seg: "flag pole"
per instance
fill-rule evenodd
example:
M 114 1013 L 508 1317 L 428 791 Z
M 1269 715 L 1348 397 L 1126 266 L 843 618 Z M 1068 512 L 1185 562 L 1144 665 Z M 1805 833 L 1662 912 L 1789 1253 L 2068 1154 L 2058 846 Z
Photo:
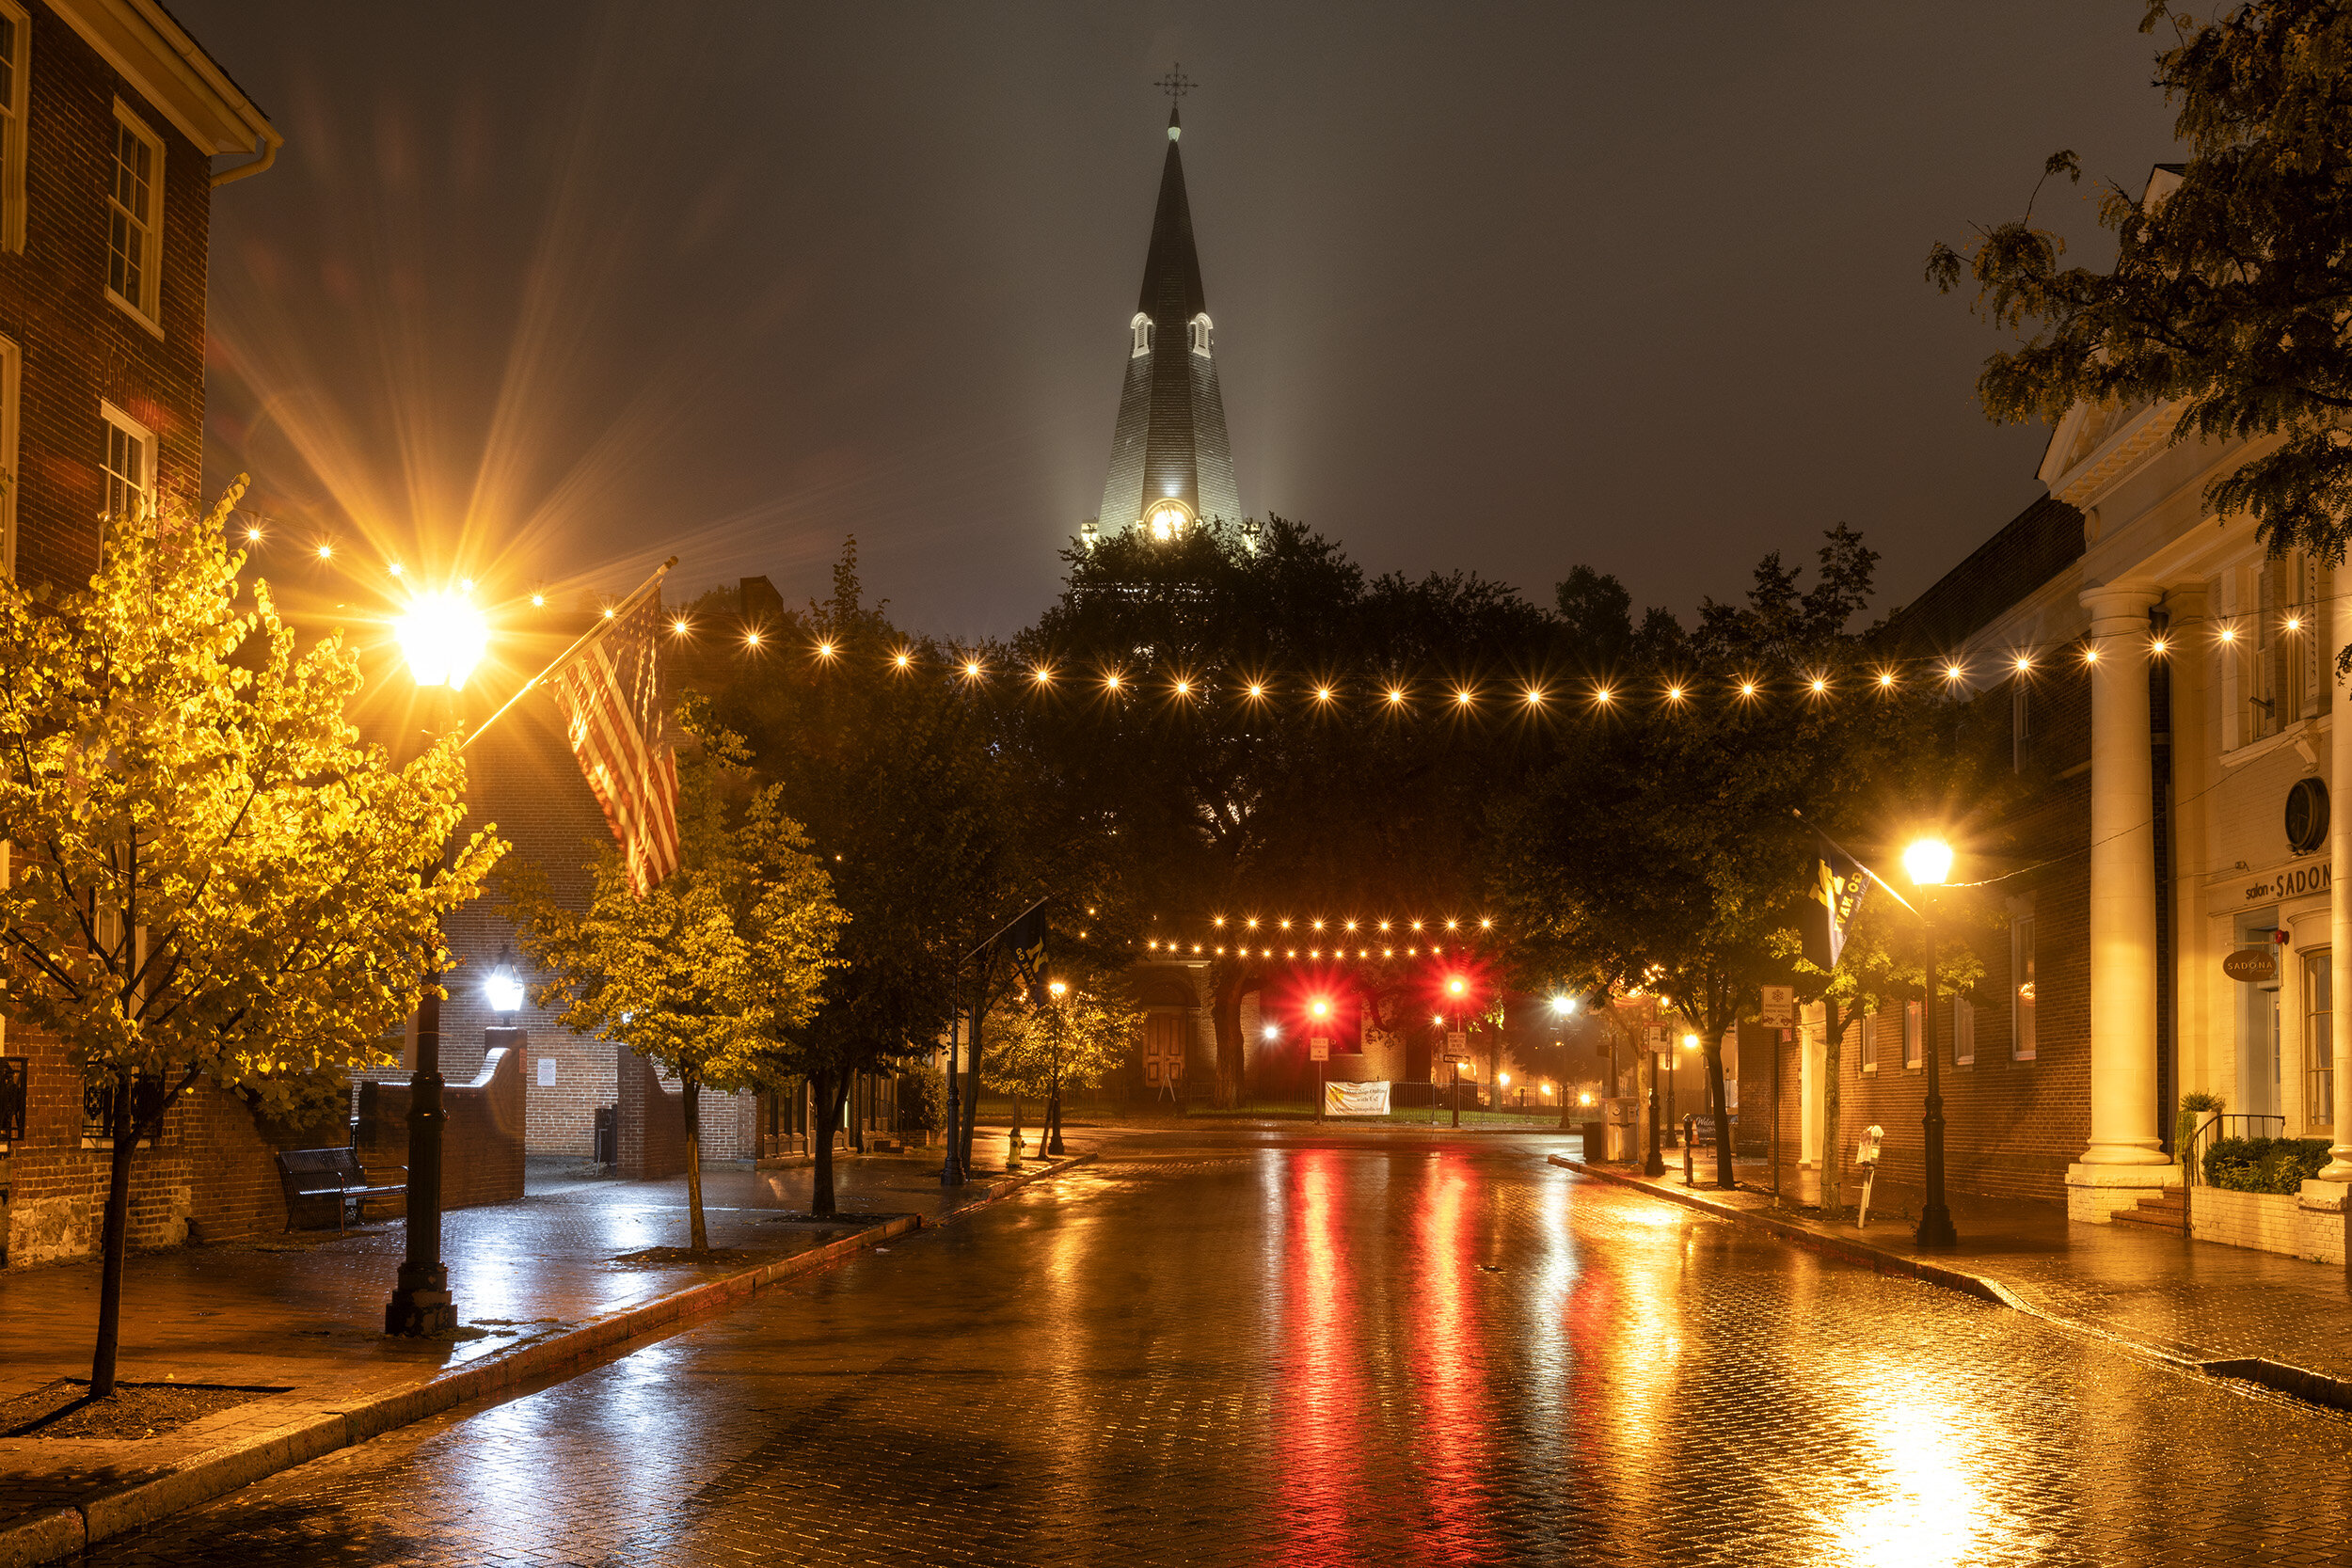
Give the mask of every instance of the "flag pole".
M 467 736 L 458 748 L 461 752 L 468 748 L 520 700 L 568 661 L 586 645 L 604 633 L 650 591 L 655 591 L 677 562 L 678 557 L 672 556 L 647 579 L 575 641 L 553 660 L 519 689 L 487 720 Z

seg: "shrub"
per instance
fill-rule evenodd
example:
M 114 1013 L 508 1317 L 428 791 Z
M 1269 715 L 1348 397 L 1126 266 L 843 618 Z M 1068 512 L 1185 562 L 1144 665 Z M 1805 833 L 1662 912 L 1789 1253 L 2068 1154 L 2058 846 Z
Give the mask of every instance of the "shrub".
M 2314 1177 L 2329 1161 L 2328 1139 L 2224 1138 L 2217 1140 L 2207 1149 L 2202 1165 L 2207 1182 L 2215 1187 L 2244 1192 L 2290 1194 L 2298 1192 L 2302 1181 Z
M 899 1080 L 898 1101 L 901 1121 L 907 1131 L 930 1132 L 944 1130 L 946 1117 L 946 1093 L 944 1069 L 934 1068 L 903 1074 Z

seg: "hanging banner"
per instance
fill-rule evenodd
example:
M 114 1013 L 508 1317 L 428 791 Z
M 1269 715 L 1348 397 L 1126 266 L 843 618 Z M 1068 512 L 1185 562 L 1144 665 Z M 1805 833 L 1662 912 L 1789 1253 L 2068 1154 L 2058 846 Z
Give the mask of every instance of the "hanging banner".
M 1329 1116 L 1384 1117 L 1390 1114 L 1391 1084 L 1387 1081 L 1373 1082 L 1329 1082 L 1325 1085 L 1325 1115 Z
M 1819 852 L 1814 863 L 1814 881 L 1803 914 L 1802 934 L 1805 959 L 1822 971 L 1834 970 L 1838 963 L 1849 929 L 1859 915 L 1870 878 L 1861 863 L 1834 843 L 1817 832 Z

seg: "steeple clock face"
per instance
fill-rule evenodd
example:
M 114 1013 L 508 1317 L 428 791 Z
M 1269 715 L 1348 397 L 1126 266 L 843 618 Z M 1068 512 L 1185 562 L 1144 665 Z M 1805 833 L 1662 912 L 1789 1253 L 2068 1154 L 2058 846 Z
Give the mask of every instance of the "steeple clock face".
M 1188 509 L 1179 500 L 1166 500 L 1155 505 L 1149 514 L 1148 522 L 1152 537 L 1157 541 L 1173 541 L 1183 534 L 1191 519 Z

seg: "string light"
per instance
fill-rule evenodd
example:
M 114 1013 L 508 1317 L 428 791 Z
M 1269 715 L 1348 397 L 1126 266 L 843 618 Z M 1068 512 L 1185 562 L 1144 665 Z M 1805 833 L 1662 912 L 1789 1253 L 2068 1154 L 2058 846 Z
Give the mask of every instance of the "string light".
M 1174 684 L 1175 694 L 1180 697 L 1188 697 L 1190 690 L 1190 683 L 1186 680 L 1180 678 Z
M 2164 638 L 2158 637 L 2151 641 L 2151 654 L 2162 657 L 2168 651 L 2168 641 Z
M 2235 630 L 2233 626 L 2224 626 L 2218 631 L 2218 640 L 2224 643 L 2233 642 L 2235 639 Z
M 1333 690 L 1327 687 L 1318 687 L 1314 691 L 1315 700 L 1321 703 L 1327 703 L 1333 699 Z
M 1744 680 L 1739 686 L 1740 695 L 1744 699 L 1753 699 L 1758 694 L 1758 687 L 1754 681 Z
M 2284 629 L 2291 633 L 2300 631 L 2300 616 L 2290 615 L 2286 620 Z
M 258 526 L 248 526 L 245 532 L 248 543 L 259 544 L 262 538 L 262 530 Z
M 1593 697 L 1597 705 L 1607 705 L 1613 701 L 1613 695 L 1612 689 L 1606 686 L 1597 688 Z M 1531 694 L 1531 702 L 1536 700 Z
M 977 660 L 967 659 L 963 667 L 963 673 L 966 680 L 977 680 L 982 673 L 983 666 Z
M 1544 694 L 1539 689 L 1530 688 L 1525 693 L 1525 701 L 1532 707 L 1540 706 L 1545 699 Z
M 1958 663 L 1947 664 L 1945 673 L 1947 681 L 1956 682 L 1963 678 L 1964 674 L 1964 669 Z
M 1809 688 L 1812 693 L 1817 696 L 1826 694 L 1829 689 L 1827 680 L 1818 675 L 1809 680 Z
M 404 568 L 400 562 L 394 562 L 388 565 L 389 575 L 396 578 L 403 577 L 404 573 Z
M 1456 694 L 1457 705 L 1466 707 L 1473 702 L 1473 694 L 1468 688 L 1464 689 L 1458 689 Z
M 1264 698 L 1266 689 L 1260 683 L 1251 683 L 1248 688 L 1248 695 L 1253 700 Z
M 762 635 L 756 628 L 746 631 L 745 636 L 746 645 L 755 649 L 761 645 Z
M 1121 678 L 1118 672 L 1111 672 L 1104 676 L 1104 683 L 1106 689 L 1115 692 L 1120 689 Z
M 1678 685 L 1672 685 L 1667 688 L 1665 694 L 1667 699 L 1670 703 L 1678 704 L 1684 701 L 1684 689 Z
M 683 636 L 688 635 L 691 630 L 691 626 L 688 620 L 681 616 L 672 623 L 675 635 Z
M 1387 693 L 1387 700 L 1391 706 L 1400 705 L 1405 700 L 1405 694 L 1400 689 L 1391 688 Z
M 316 550 L 317 557 L 322 561 L 331 559 L 334 552 L 332 543 L 323 541 L 318 544 Z
M 894 663 L 897 668 L 902 671 L 907 669 L 911 665 L 912 659 L 910 655 L 902 649 L 894 656 Z
M 2029 673 L 2032 667 L 2030 657 L 2021 654 L 2014 658 L 2014 668 L 2019 673 Z
M 1041 686 L 1050 685 L 1052 677 L 1050 671 L 1043 667 L 1036 667 L 1033 671 L 1033 677 L 1036 683 Z
M 1882 669 L 1876 677 L 1877 685 L 1883 689 L 1892 689 L 1896 683 L 1896 676 L 1893 671 Z
M 831 659 L 834 655 L 834 645 L 829 641 L 821 641 L 816 645 L 816 654 L 821 659 Z
M 2095 664 L 2099 657 L 2098 650 L 2095 645 L 2086 645 L 2082 653 L 2082 657 L 2086 664 Z
M 533 593 L 531 596 L 531 603 L 535 608 L 543 608 L 546 602 L 545 595 L 540 593 Z

